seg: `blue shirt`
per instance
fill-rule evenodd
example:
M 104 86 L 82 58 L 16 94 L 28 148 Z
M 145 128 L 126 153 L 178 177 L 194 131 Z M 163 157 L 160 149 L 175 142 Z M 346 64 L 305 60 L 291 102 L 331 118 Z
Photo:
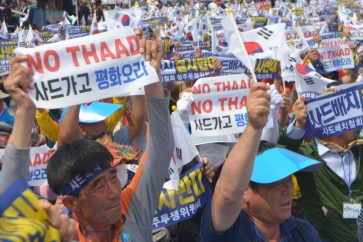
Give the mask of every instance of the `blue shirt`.
M 2 112 L 0 114 L 0 122 L 3 122 L 9 124 L 11 126 L 15 125 L 14 124 L 14 116 L 10 113 L 8 108 L 4 107 Z
M 212 226 L 211 207 L 211 201 L 208 206 L 205 208 L 201 223 L 201 242 L 257 242 L 268 241 L 249 218 L 249 217 L 242 209 L 239 216 L 231 227 L 225 231 L 217 233 Z M 320 242 L 321 240 L 317 232 L 309 222 L 295 217 L 291 217 L 280 224 L 281 237 L 280 242 Z

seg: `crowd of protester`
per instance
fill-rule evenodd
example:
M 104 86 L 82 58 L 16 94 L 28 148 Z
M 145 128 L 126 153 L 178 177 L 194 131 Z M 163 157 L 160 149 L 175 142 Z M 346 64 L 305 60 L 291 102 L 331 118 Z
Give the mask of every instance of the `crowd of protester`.
M 28 59 L 26 55 L 18 55 L 11 60 L 9 73 L 1 77 L 0 94 L 0 147 L 4 149 L 0 165 L 0 241 L 46 241 L 201 242 L 263 241 L 320 242 L 346 242 L 363 241 L 363 149 L 360 129 L 351 129 L 331 135 L 307 137 L 309 116 L 308 102 L 297 90 L 297 83 L 284 81 L 283 66 L 279 65 L 277 77 L 261 78 L 251 84 L 245 105 L 248 113 L 247 125 L 242 133 L 231 135 L 235 142 L 207 141 L 210 153 L 196 157 L 179 171 L 180 175 L 196 164 L 203 163 L 203 177 L 210 183 L 212 196 L 205 206 L 190 218 L 164 227 L 153 228 L 154 217 L 164 183 L 170 179 L 169 168 L 178 136 L 173 133 L 172 113 L 177 112 L 184 123 L 186 132 L 191 133 L 190 120 L 193 97 L 201 93 L 194 85 L 198 77 L 176 82 L 163 82 L 161 65 L 165 59 L 178 63 L 184 60 L 182 51 L 176 50 L 183 42 L 159 30 L 135 28 L 140 53 L 158 75 L 159 80 L 144 87 L 145 95 L 119 96 L 94 101 L 102 107 L 94 112 L 103 118 L 89 122 L 82 112 L 83 104 L 56 109 L 37 108 L 31 97 L 34 87 L 34 79 L 25 64 Z M 20 26 L 38 33 L 45 32 L 49 25 L 61 23 L 67 17 L 73 25 L 92 26 L 96 23 L 107 22 L 107 10 L 141 8 L 144 13 L 143 18 L 151 12 L 157 17 L 164 17 L 157 13 L 167 14 L 168 9 L 174 8 L 186 15 L 193 9 L 225 15 L 238 10 L 233 8 L 263 3 L 247 1 L 122 1 L 111 4 L 97 0 L 93 2 L 79 0 L 76 7 L 71 2 L 56 0 L 39 0 L 34 3 L 23 0 L 18 2 L 7 0 L 0 10 L 0 21 L 5 23 L 10 34 Z M 328 32 L 338 32 L 341 43 L 348 45 L 354 60 L 354 68 L 326 71 L 320 54 L 315 46 L 297 53 L 301 62 L 324 78 L 333 80 L 321 95 L 329 95 L 341 87 L 358 85 L 362 82 L 363 42 L 352 38 L 352 29 L 343 22 L 337 11 L 338 6 L 347 8 L 360 1 L 324 1 L 324 7 L 320 1 L 268 2 L 269 9 L 257 12 L 259 17 L 270 17 L 274 8 L 283 21 L 288 22 L 281 6 L 300 6 L 310 10 L 318 6 L 327 18 L 315 16 Z M 28 186 L 31 147 L 46 147 L 49 151 L 46 172 L 47 184 L 43 186 Z M 193 46 L 192 59 L 202 59 L 212 46 L 212 33 L 203 40 L 203 47 L 198 44 Z M 226 69 L 218 58 L 213 58 L 213 71 L 205 77 L 225 76 Z M 129 158 L 117 152 L 126 146 L 137 154 Z M 314 24 L 305 9 L 305 17 L 295 27 Z M 310 39 L 317 45 L 322 42 L 323 30 Z M 223 146 L 227 151 L 225 156 L 210 151 Z M 126 170 L 125 165 L 138 165 L 137 171 Z M 355 25 L 363 24 L 360 14 L 356 14 Z M 166 24 L 169 30 L 178 23 L 176 19 Z M 192 41 L 195 35 L 191 37 L 183 30 L 187 40 Z M 197 146 L 200 152 L 205 143 Z

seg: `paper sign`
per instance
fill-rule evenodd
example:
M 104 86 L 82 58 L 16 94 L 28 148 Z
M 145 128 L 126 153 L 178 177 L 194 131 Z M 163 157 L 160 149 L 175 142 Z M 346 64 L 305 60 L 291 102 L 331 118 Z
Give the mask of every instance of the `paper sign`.
M 324 68 L 325 71 L 330 72 L 339 70 L 343 69 L 347 69 L 354 68 L 354 63 L 353 54 L 349 46 L 344 44 L 345 45 L 341 45 L 327 48 L 328 47 L 320 48 L 318 50 L 320 55 L 320 59 L 323 64 Z
M 59 42 L 28 49 L 24 48 L 17 48 L 15 51 L 16 55 L 27 55 L 28 59 L 25 65 L 34 78 L 34 89 L 28 93 L 38 108 L 59 108 L 121 95 L 127 93 L 144 86 L 159 81 L 156 72 L 149 64 L 144 61 L 143 57 L 139 52 L 139 41 L 132 29 L 126 27 L 121 29 L 116 29 L 95 35 Z
M 181 175 L 178 191 L 163 189 L 161 191 L 159 202 L 156 209 L 153 221 L 153 229 L 177 223 L 192 217 L 209 202 L 212 196 L 209 183 L 203 175 L 203 164 L 199 163 L 198 165 Z
M 306 103 L 308 111 L 307 125 L 306 128 L 305 137 L 318 137 L 335 135 L 350 130 L 360 129 L 363 128 L 363 84 L 359 84 L 352 87 L 324 96 L 311 100 Z
M 46 172 L 47 168 L 48 160 L 51 154 L 49 148 L 45 146 L 41 146 L 43 147 L 32 147 L 30 150 L 29 174 L 28 181 L 28 185 L 31 186 L 39 186 L 48 185 Z

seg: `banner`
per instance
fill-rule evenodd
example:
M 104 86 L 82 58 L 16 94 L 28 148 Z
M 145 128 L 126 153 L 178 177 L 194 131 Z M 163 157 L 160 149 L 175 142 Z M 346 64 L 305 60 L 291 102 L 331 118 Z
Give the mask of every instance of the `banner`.
M 179 183 L 179 187 L 178 191 L 162 189 L 161 192 L 158 205 L 155 212 L 155 216 L 153 220 L 153 229 L 163 227 L 177 223 L 192 217 L 209 202 L 212 196 L 209 183 L 203 175 L 203 163 L 199 163 L 193 168 L 182 174 Z
M 252 80 L 251 80 L 245 75 L 231 75 L 229 76 L 222 76 L 209 78 L 205 78 L 202 80 L 198 80 L 193 87 L 196 89 L 199 94 L 193 95 L 194 99 L 191 104 L 191 112 L 190 121 L 192 134 L 196 136 L 200 136 L 204 135 L 209 136 L 214 136 L 230 134 L 241 133 L 247 125 L 248 117 L 247 118 L 246 102 Z
M 156 71 L 144 61 L 143 57 L 139 52 L 139 43 L 138 38 L 130 28 L 126 27 L 121 29 L 115 29 L 107 32 L 85 37 L 58 42 L 29 49 L 22 48 L 18 48 L 14 51 L 18 55 L 28 55 L 26 66 L 34 78 L 34 88 L 28 93 L 38 108 L 50 108 L 48 109 L 60 108 L 69 106 L 121 95 L 158 81 Z
M 349 130 L 362 129 L 363 127 L 363 84 L 359 84 L 336 92 L 307 102 L 308 115 L 306 128 L 305 137 L 321 137 L 335 135 Z
M 166 17 L 156 17 L 154 18 L 146 19 L 142 19 L 140 22 L 140 26 L 142 26 L 144 28 L 149 27 L 153 27 L 162 26 L 168 22 L 168 18 Z
M 328 72 L 337 71 L 337 70 L 354 68 L 354 61 L 352 52 L 349 46 L 344 44 L 341 45 L 332 47 L 328 47 L 320 48 L 318 49 L 320 56 L 320 60 L 324 66 L 324 70 Z
M 166 60 L 161 62 L 161 73 L 163 82 L 173 82 L 178 81 L 195 80 L 199 78 L 207 76 L 214 72 L 215 72 L 215 67 L 213 61 L 214 57 L 211 56 L 206 58 L 192 59 L 174 61 L 170 61 Z
M 279 61 L 271 59 L 256 59 L 256 62 L 254 70 L 256 75 L 257 80 L 269 79 L 273 79 L 278 77 Z M 247 67 L 239 60 L 237 58 L 225 57 L 216 57 L 219 61 L 222 67 L 222 72 L 228 74 L 242 74 L 242 73 L 250 75 L 251 73 Z

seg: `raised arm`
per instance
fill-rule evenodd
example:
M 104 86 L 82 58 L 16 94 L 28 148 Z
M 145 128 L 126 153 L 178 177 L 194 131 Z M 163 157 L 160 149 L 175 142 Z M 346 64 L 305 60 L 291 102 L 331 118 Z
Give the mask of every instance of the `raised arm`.
M 76 105 L 68 108 L 60 125 L 60 128 L 58 142 L 58 147 L 62 146 L 64 144 L 80 138 L 81 138 L 79 123 L 79 119 L 80 105 Z
M 247 189 L 250 179 L 255 158 L 259 144 L 261 135 L 268 118 L 270 104 L 269 103 L 270 98 L 267 92 L 268 86 L 263 83 L 258 83 L 251 86 L 251 92 L 247 99 L 247 108 L 249 120 L 247 126 L 239 140 L 233 148 L 226 160 L 223 167 L 218 181 L 216 186 L 212 201 L 212 224 L 215 231 L 218 232 L 225 231 L 233 225 L 240 213 L 243 200 L 243 192 Z
M 139 134 L 143 129 L 147 118 L 147 105 L 146 98 L 145 96 L 137 95 L 139 96 L 135 96 L 131 97 L 132 103 L 131 113 L 130 115 L 128 127 L 129 140 L 130 144 Z
M 159 199 L 161 189 L 165 180 L 168 176 L 168 169 L 174 148 L 174 142 L 169 111 L 169 104 L 170 98 L 167 91 L 164 92 L 162 84 L 159 79 L 159 82 L 145 87 L 145 91 L 147 95 L 147 109 L 149 125 L 147 132 L 147 142 L 146 149 L 140 160 L 139 167 L 130 185 L 122 191 L 123 202 L 122 207 L 123 212 L 128 214 L 127 220 L 132 221 L 137 221 L 138 226 L 151 229 L 155 209 Z M 161 41 L 149 41 L 142 39 L 141 45 L 146 54 L 146 60 L 149 60 L 158 73 L 159 72 L 161 56 L 162 56 Z M 145 234 L 140 234 L 136 241 L 148 241 L 149 235 Z M 129 226 L 127 221 L 123 228 L 127 232 Z M 150 47 L 153 51 L 149 51 Z
M 4 175 L 0 185 L 0 194 L 4 191 L 13 183 L 21 177 L 27 180 L 29 156 L 29 147 L 31 139 L 31 133 L 35 116 L 35 106 L 27 93 L 32 86 L 32 79 L 26 68 L 21 65 L 21 62 L 26 61 L 26 57 L 22 56 L 14 59 L 11 64 L 11 72 L 4 82 L 4 87 L 15 102 L 17 106 L 15 114 L 15 120 L 12 133 L 9 140 L 5 153 L 5 158 L 3 166 L 3 173 Z
M 294 104 L 292 109 L 295 119 L 287 128 L 283 130 L 282 134 L 280 135 L 278 143 L 287 147 L 287 148 L 296 152 L 299 150 L 301 144 L 302 144 L 305 132 L 305 129 L 307 117 L 307 108 L 304 102 L 304 101 L 303 97 L 301 97 L 297 100 L 296 100 Z
M 158 44 L 152 44 L 154 40 L 150 40 L 146 39 L 146 35 L 143 35 L 140 41 L 140 53 L 143 53 L 145 56 L 145 60 L 150 62 L 150 65 L 156 70 L 158 74 L 159 80 L 161 80 L 160 66 L 163 53 L 162 46 L 162 42 L 160 36 L 154 37 Z M 145 86 L 145 92 L 147 96 L 151 96 L 157 98 L 163 98 L 165 97 L 163 89 L 163 86 L 161 81 Z

